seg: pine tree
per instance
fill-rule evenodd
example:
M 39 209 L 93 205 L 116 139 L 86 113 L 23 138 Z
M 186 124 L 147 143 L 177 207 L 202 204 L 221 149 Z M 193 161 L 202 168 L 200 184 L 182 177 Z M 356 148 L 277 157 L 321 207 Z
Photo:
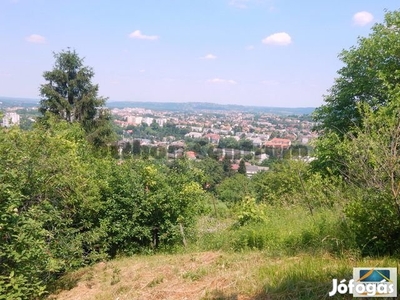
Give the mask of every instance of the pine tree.
M 87 135 L 88 140 L 96 145 L 101 145 L 111 140 L 113 133 L 111 123 L 111 117 L 109 111 L 104 107 L 107 99 L 103 97 L 98 97 L 98 85 L 91 83 L 95 73 L 92 68 L 84 65 L 84 59 L 79 57 L 75 50 L 64 50 L 59 53 L 54 53 L 55 63 L 52 70 L 44 72 L 43 76 L 47 83 L 41 85 L 40 90 L 41 99 L 39 110 L 45 117 L 41 119 L 46 121 L 46 113 L 50 113 L 71 123 L 76 122 L 80 123 Z
M 245 161 L 242 159 L 241 159 L 239 164 L 238 173 L 241 174 L 246 175 L 246 168 Z

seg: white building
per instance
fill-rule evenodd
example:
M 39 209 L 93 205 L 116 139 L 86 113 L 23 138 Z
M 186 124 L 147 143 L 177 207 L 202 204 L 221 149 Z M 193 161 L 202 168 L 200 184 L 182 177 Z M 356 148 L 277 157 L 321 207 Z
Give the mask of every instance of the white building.
M 20 116 L 18 113 L 12 112 L 6 112 L 3 118 L 2 125 L 4 127 L 9 127 L 13 125 L 19 125 L 20 123 Z
M 145 117 L 140 121 L 143 123 L 145 123 L 150 126 L 152 124 L 153 120 L 154 119 L 149 117 Z
M 161 127 L 165 126 L 163 125 L 166 124 L 167 120 L 168 119 L 162 118 L 157 118 L 159 119 L 155 119 L 156 123 Z

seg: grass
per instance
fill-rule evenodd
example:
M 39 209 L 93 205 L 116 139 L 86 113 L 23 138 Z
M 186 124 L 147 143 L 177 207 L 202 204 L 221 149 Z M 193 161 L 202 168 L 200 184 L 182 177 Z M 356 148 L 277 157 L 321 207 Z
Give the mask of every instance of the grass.
M 139 256 L 112 261 L 112 265 L 108 263 L 96 265 L 67 275 L 69 278 L 73 277 L 77 283 L 72 289 L 63 291 L 52 298 L 61 300 L 78 298 L 103 300 L 112 299 L 207 299 L 328 299 L 328 293 L 331 289 L 332 278 L 347 279 L 352 278 L 352 268 L 364 266 L 397 266 L 397 260 L 388 258 L 376 259 L 362 259 L 355 257 L 340 258 L 327 254 L 315 256 L 308 253 L 301 253 L 295 256 L 272 256 L 262 251 L 247 251 L 242 253 L 208 252 L 166 255 Z M 112 285 L 113 269 L 119 269 L 120 280 Z M 86 286 L 87 273 L 95 274 L 90 276 L 91 287 Z M 341 296 L 331 299 L 346 299 L 351 297 Z
M 288 299 L 350 299 L 350 295 L 328 298 L 333 278 L 350 280 L 353 267 L 397 267 L 397 261 L 393 258 L 362 258 L 353 244 L 354 237 L 341 218 L 340 211 L 333 209 L 317 209 L 312 217 L 304 207 L 268 207 L 266 211 L 266 222 L 251 224 L 239 227 L 232 227 L 236 220 L 233 214 L 227 214 L 222 218 L 204 216 L 199 219 L 196 238 L 191 241 L 189 247 L 177 249 L 176 254 L 167 254 L 143 255 L 116 259 L 110 262 L 103 263 L 68 274 L 58 281 L 58 288 L 50 298 L 63 300 L 76 298 L 101 300 L 112 299 L 199 299 L 203 300 Z
M 321 251 L 334 253 L 338 255 L 347 255 L 348 249 L 355 249 L 354 236 L 343 221 L 339 210 L 333 209 L 321 208 L 315 211 L 312 217 L 306 208 L 292 206 L 294 207 L 267 207 L 265 212 L 266 218 L 266 222 L 250 224 L 234 229 L 233 225 L 236 221 L 234 217 L 222 219 L 214 218 L 207 216 L 199 220 L 198 229 L 198 236 L 194 243 L 197 251 L 219 250 L 228 251 L 240 251 L 256 249 L 267 251 L 272 254 L 294 255 L 299 252 L 317 252 Z

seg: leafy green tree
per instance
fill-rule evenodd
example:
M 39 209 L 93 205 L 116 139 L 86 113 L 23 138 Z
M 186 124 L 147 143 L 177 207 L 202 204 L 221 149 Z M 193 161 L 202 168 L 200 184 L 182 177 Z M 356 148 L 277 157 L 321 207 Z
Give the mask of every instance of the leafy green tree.
M 349 50 L 343 50 L 339 56 L 344 65 L 338 72 L 338 76 L 328 95 L 325 96 L 325 104 L 315 110 L 314 116 L 314 120 L 319 123 L 317 128 L 321 130 L 326 134 L 333 132 L 342 137 L 353 128 L 362 126 L 363 122 L 362 115 L 358 108 L 358 103 L 365 103 L 375 110 L 387 105 L 390 100 L 388 96 L 388 91 L 400 85 L 398 79 L 400 72 L 400 41 L 399 37 L 400 31 L 400 11 L 386 12 L 384 23 L 375 24 L 372 28 L 372 31 L 368 37 L 360 37 L 356 46 L 351 47 Z
M 15 128 L 8 130 L 0 130 L 0 214 L 0 298 L 7 299 L 32 299 L 43 295 L 47 284 L 64 272 L 94 261 L 101 257 L 101 242 L 104 237 L 104 232 L 101 228 L 98 215 L 101 206 L 99 188 L 102 184 L 98 177 L 97 166 L 90 153 L 91 148 L 85 140 L 83 131 L 78 124 L 69 124 L 49 118 L 50 130 L 38 127 L 28 132 Z
M 313 169 L 326 174 L 332 174 L 338 175 L 346 171 L 345 166 L 339 163 L 343 158 L 340 151 L 341 143 L 349 133 L 357 134 L 364 125 L 364 109 L 370 109 L 375 113 L 387 106 L 395 99 L 390 95 L 399 87 L 400 61 L 399 57 L 400 41 L 399 37 L 400 31 L 400 11 L 386 12 L 384 23 L 375 24 L 369 36 L 359 38 L 357 45 L 352 47 L 348 50 L 343 50 L 339 57 L 345 65 L 338 71 L 339 75 L 329 93 L 325 98 L 325 104 L 317 108 L 313 116 L 318 125 L 320 136 L 315 143 L 315 154 L 317 159 L 312 162 Z
M 239 149 L 247 151 L 251 151 L 253 148 L 253 142 L 251 140 L 247 139 L 244 139 L 239 141 Z
M 238 149 L 239 145 L 237 140 L 235 138 L 231 137 L 226 137 L 228 138 L 222 138 L 220 139 L 218 147 L 221 148 L 229 148 Z
M 245 175 L 241 174 L 236 174 L 223 180 L 221 184 L 218 185 L 216 189 L 217 191 L 217 196 L 221 201 L 233 203 L 237 203 L 243 200 L 245 196 L 249 195 L 251 194 L 250 181 Z
M 213 191 L 218 184 L 223 180 L 224 176 L 224 171 L 221 163 L 212 158 L 209 157 L 204 159 L 197 162 L 196 161 L 196 166 L 201 170 L 203 171 L 205 178 L 205 182 L 204 187 L 209 190 Z
M 111 140 L 113 135 L 110 112 L 104 108 L 106 100 L 106 98 L 98 96 L 98 85 L 91 83 L 95 73 L 92 68 L 84 65 L 84 60 L 73 50 L 64 50 L 59 53 L 54 53 L 55 63 L 52 70 L 44 72 L 43 76 L 47 83 L 41 85 L 40 90 L 41 99 L 39 110 L 46 119 L 46 113 L 50 113 L 70 123 L 77 122 L 84 128 L 89 141 L 98 146 L 102 145 Z
M 368 255 L 397 254 L 400 248 L 400 157 L 398 153 L 400 146 L 400 89 L 396 90 L 389 106 L 383 108 L 378 112 L 374 112 L 373 109 L 364 109 L 364 125 L 353 134 L 348 134 L 339 149 L 342 153 L 340 163 L 344 165 L 343 174 L 353 191 L 349 196 L 349 202 L 345 209 L 346 215 L 351 222 L 351 226 L 356 235 L 358 245 L 364 254 Z

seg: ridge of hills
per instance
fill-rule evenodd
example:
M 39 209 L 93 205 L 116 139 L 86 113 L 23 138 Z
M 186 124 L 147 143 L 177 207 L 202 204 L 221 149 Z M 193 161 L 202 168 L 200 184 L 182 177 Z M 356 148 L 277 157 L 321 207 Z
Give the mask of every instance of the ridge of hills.
M 315 107 L 280 107 L 258 106 L 251 106 L 232 104 L 221 104 L 206 102 L 148 102 L 140 101 L 142 102 L 124 101 L 107 101 L 107 107 L 112 108 L 118 108 L 135 107 L 153 110 L 164 111 L 173 111 L 177 112 L 180 111 L 184 112 L 207 111 L 213 111 L 226 112 L 230 111 L 256 113 L 268 113 L 280 115 L 289 115 L 293 114 L 298 115 L 310 114 L 314 111 Z M 26 98 L 0 97 L 0 107 L 17 106 L 27 107 L 38 106 L 40 99 Z

